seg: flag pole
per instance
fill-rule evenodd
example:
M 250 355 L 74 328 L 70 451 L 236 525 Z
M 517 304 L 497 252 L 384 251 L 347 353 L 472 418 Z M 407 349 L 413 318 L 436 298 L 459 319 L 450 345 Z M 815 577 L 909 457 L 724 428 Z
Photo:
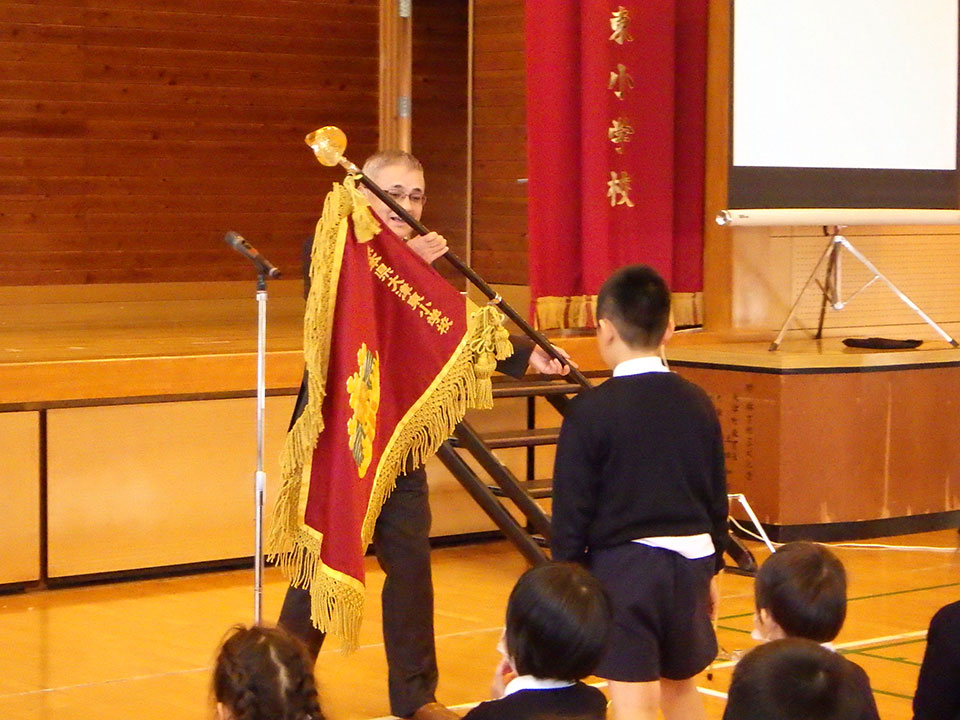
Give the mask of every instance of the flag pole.
M 345 134 L 337 127 L 325 126 L 307 135 L 305 141 L 313 150 L 319 162 L 328 167 L 339 165 L 366 187 L 420 235 L 426 235 L 431 231 L 415 218 L 393 198 L 368 177 L 352 162 L 343 155 L 347 142 Z M 569 368 L 569 376 L 585 388 L 593 388 L 588 379 L 556 350 L 545 336 L 534 328 L 468 265 L 454 253 L 449 251 L 442 256 L 463 275 L 511 320 L 519 327 L 521 331 L 552 357 Z

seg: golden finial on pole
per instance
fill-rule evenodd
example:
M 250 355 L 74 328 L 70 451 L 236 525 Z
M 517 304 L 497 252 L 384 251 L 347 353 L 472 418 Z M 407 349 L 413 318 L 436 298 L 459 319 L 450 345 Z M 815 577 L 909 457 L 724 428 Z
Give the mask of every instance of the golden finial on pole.
M 305 137 L 305 142 L 313 150 L 318 161 L 325 166 L 332 167 L 339 164 L 352 173 L 358 172 L 356 166 L 342 155 L 347 147 L 347 139 L 345 133 L 336 126 L 324 126 L 312 132 Z

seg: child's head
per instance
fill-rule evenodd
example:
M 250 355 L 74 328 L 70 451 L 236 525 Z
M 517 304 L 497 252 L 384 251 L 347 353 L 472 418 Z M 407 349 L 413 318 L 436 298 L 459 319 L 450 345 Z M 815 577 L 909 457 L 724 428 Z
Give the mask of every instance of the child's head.
M 384 150 L 371 155 L 364 163 L 362 172 L 394 199 L 418 221 L 421 217 L 425 201 L 425 184 L 423 168 L 420 162 L 411 154 L 400 150 Z M 367 189 L 362 189 L 374 213 L 392 230 L 402 239 L 414 232 L 410 225 Z
M 619 340 L 630 351 L 654 352 L 668 339 L 671 328 L 671 294 L 663 278 L 651 267 L 644 265 L 633 265 L 620 268 L 607 279 L 599 291 L 597 300 L 598 338 L 603 353 L 605 340 Z
M 507 652 L 517 674 L 573 681 L 586 677 L 594 670 L 606 648 L 611 622 L 608 600 L 598 581 L 582 566 L 572 563 L 551 563 L 532 568 L 522 575 L 511 593 L 507 606 L 505 635 Z
M 757 572 L 755 580 L 755 629 L 763 639 L 775 639 L 779 637 L 798 637 L 821 642 L 831 641 L 837 636 L 844 622 L 846 610 L 846 573 L 840 560 L 824 546 L 807 542 L 792 542 L 784 545 L 766 560 Z
M 798 638 L 789 638 L 774 641 L 754 648 L 741 659 L 734 670 L 723 720 L 852 720 L 862 716 L 864 700 L 860 694 L 845 688 L 845 674 L 842 659 L 835 653 L 812 641 Z
M 228 633 L 219 650 L 214 671 L 213 691 L 220 720 L 322 720 L 311 664 L 301 644 L 279 629 L 255 626 L 248 628 L 237 625 Z

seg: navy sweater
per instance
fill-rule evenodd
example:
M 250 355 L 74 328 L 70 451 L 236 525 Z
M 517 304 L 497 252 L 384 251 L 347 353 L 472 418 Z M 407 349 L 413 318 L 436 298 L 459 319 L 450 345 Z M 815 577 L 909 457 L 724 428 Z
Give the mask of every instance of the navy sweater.
M 709 398 L 701 388 L 673 373 L 655 372 L 612 378 L 594 390 L 580 394 L 570 403 L 561 429 L 555 461 L 551 550 L 555 560 L 584 561 L 588 551 L 616 546 L 642 537 L 711 534 L 716 552 L 716 569 L 722 569 L 723 544 L 727 531 L 728 506 L 722 437 L 717 414 Z

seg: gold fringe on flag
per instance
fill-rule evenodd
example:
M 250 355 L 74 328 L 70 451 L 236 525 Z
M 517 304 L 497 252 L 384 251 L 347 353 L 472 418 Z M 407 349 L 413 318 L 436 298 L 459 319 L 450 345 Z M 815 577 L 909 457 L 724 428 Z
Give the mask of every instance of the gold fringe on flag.
M 358 581 L 322 564 L 320 557 L 323 534 L 304 524 L 313 450 L 324 425 L 321 410 L 324 399 L 338 281 L 348 227 L 347 218 L 352 216 L 355 235 L 359 242 L 367 242 L 381 229 L 351 176 L 342 185 L 336 184 L 327 196 L 315 236 L 310 265 L 311 285 L 306 304 L 304 327 L 304 354 L 308 377 L 308 404 L 287 436 L 280 458 L 282 479 L 273 514 L 273 522 L 267 542 L 268 557 L 279 565 L 293 586 L 310 590 L 312 622 L 317 628 L 341 637 L 344 651 L 356 649 L 362 616 L 364 588 Z M 379 460 L 358 545 L 364 549 L 371 541 L 377 517 L 401 470 L 422 465 L 449 437 L 469 407 L 492 407 L 491 375 L 498 359 L 506 359 L 514 350 L 503 327 L 504 315 L 489 305 L 470 312 L 467 332 L 442 371 L 397 425 Z
M 536 299 L 535 316 L 536 327 L 541 330 L 591 329 L 596 327 L 596 295 L 575 295 L 573 296 L 543 296 Z M 690 326 L 703 325 L 702 292 L 672 293 L 671 300 L 675 323 L 679 326 Z

